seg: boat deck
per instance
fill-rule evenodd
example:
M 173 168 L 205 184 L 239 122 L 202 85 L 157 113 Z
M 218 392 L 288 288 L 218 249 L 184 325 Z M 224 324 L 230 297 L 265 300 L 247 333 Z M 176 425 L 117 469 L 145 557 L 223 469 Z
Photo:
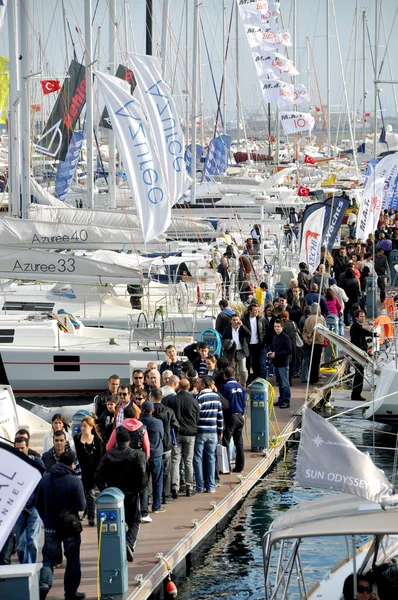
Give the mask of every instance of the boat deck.
M 283 444 L 300 423 L 301 413 L 306 386 L 295 379 L 292 389 L 291 409 L 276 409 L 277 423 L 273 416 L 270 425 L 270 441 L 274 435 L 278 435 L 278 439 L 266 453 L 251 451 L 248 441 L 250 434 L 250 426 L 247 422 L 247 436 L 245 432 L 245 470 L 240 474 L 235 473 L 220 475 L 221 483 L 214 494 L 202 493 L 189 498 L 182 495 L 171 503 L 166 505 L 166 513 L 151 515 L 154 521 L 141 525 L 133 563 L 129 565 L 129 600 L 145 600 L 159 586 L 167 575 L 167 565 L 172 569 L 181 564 L 187 554 L 191 552 L 241 500 L 272 465 L 283 448 Z M 98 600 L 96 573 L 97 567 L 97 535 L 96 528 L 90 528 L 85 520 L 82 536 L 81 556 L 82 568 L 82 579 L 79 591 L 86 592 L 86 600 Z M 48 596 L 48 600 L 64 597 L 63 587 L 64 567 L 55 569 L 53 588 Z M 165 558 L 160 558 L 159 553 Z

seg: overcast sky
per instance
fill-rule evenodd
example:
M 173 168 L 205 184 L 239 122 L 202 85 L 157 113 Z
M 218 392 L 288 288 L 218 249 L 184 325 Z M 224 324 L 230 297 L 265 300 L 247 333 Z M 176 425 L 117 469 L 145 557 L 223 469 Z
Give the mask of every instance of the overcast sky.
M 345 102 L 342 96 L 343 80 L 337 48 L 333 11 L 334 4 L 343 63 L 351 106 L 353 102 L 354 68 L 356 72 L 358 107 L 362 112 L 362 10 L 366 10 L 372 48 L 374 52 L 374 20 L 375 0 L 329 0 L 330 4 L 332 105 L 332 111 L 338 113 Z M 315 63 L 315 71 L 311 79 L 314 90 L 318 84 L 323 100 L 326 104 L 326 0 L 297 0 L 297 67 L 301 74 L 296 80 L 307 85 L 307 37 L 310 41 Z M 61 0 L 33 0 L 33 46 L 34 70 L 39 66 L 40 47 L 45 77 L 62 76 L 67 65 Z M 204 37 L 200 36 L 204 112 L 207 117 L 214 117 L 217 104 L 211 73 L 212 68 L 217 91 L 220 86 L 222 71 L 222 56 L 223 0 L 202 0 L 201 17 L 210 59 L 206 55 Z M 185 0 L 170 0 L 170 19 L 167 26 L 169 45 L 167 79 L 174 82 L 174 92 L 182 110 L 185 88 L 191 95 L 192 58 L 193 0 L 188 0 L 189 13 L 189 81 L 187 86 L 184 77 L 185 65 Z M 243 28 L 239 22 L 240 92 L 244 114 L 263 111 L 260 89 Z M 97 46 L 100 69 L 106 70 L 109 52 L 109 0 L 92 0 L 94 19 L 93 28 L 93 47 Z M 70 54 L 73 40 L 78 60 L 82 59 L 84 48 L 84 0 L 63 0 L 71 34 L 67 34 Z M 128 50 L 145 53 L 145 0 L 130 0 L 128 15 Z M 235 22 L 233 22 L 227 69 L 227 90 L 228 118 L 235 119 L 236 76 Z M 117 0 L 118 38 L 117 42 L 118 62 L 126 62 L 126 45 L 124 35 L 124 0 Z M 160 41 L 163 18 L 163 0 L 153 0 L 154 14 L 154 53 L 160 52 Z M 384 0 L 380 2 L 388 38 L 398 8 L 398 0 Z M 368 109 L 373 112 L 373 83 L 372 64 L 368 41 L 366 38 Z M 397 117 L 392 85 L 383 84 L 382 102 L 385 112 Z M 389 45 L 394 79 L 398 79 L 398 36 L 393 33 Z M 291 0 L 281 0 L 282 22 L 293 33 Z M 356 5 L 360 14 L 356 64 L 354 60 L 354 16 Z M 1 54 L 8 56 L 7 21 L 0 43 Z M 385 39 L 382 21 L 379 60 L 384 55 Z M 389 64 L 386 56 L 382 75 L 382 79 L 390 79 Z M 228 23 L 234 0 L 225 0 Z M 40 102 L 39 81 L 35 80 L 35 102 Z M 317 90 L 315 104 L 320 104 Z M 394 32 L 398 26 L 395 20 Z

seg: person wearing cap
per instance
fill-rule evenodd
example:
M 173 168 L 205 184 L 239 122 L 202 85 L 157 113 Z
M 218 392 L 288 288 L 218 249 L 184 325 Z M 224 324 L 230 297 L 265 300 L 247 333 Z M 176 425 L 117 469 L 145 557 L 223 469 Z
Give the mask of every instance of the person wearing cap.
M 154 417 L 154 404 L 150 401 L 145 401 L 141 408 L 142 412 L 139 420 L 146 426 L 148 433 L 150 444 L 150 451 L 149 468 L 152 478 L 152 513 L 158 513 L 165 512 L 166 509 L 161 506 L 161 502 L 163 489 L 163 457 L 164 447 L 163 443 L 164 437 L 164 429 L 162 421 Z M 145 506 L 145 498 L 143 501 L 145 508 L 148 503 L 148 487 L 142 494 L 147 497 Z
M 140 495 L 147 486 L 147 459 L 144 451 L 130 447 L 130 433 L 125 427 L 119 426 L 116 433 L 116 446 L 103 456 L 96 472 L 95 481 L 100 491 L 108 487 L 115 487 L 121 490 L 124 494 L 125 521 L 127 526 L 126 538 L 127 558 L 129 562 L 133 562 L 133 555 L 136 545 L 141 521 L 140 502 Z
M 79 532 L 71 533 L 59 528 L 59 515 L 64 510 L 68 510 L 77 517 L 79 512 L 86 509 L 86 500 L 82 482 L 73 469 L 76 461 L 76 453 L 70 450 L 60 455 L 58 463 L 52 466 L 50 473 L 45 474 L 40 483 L 37 496 L 37 509 L 44 524 L 44 545 L 42 551 L 42 561 L 43 565 L 40 574 L 39 586 L 40 590 L 40 600 L 45 599 L 53 584 L 53 573 L 54 567 L 62 553 L 63 546 L 66 563 L 64 578 L 64 584 L 65 600 L 83 600 L 86 594 L 78 592 L 81 579 L 80 553 L 81 537 Z

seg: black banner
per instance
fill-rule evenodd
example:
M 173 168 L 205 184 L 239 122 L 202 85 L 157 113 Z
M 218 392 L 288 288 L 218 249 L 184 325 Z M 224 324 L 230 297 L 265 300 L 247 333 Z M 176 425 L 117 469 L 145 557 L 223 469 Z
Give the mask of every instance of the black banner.
M 71 138 L 73 134 L 75 125 L 79 117 L 86 100 L 86 88 L 85 67 L 74 60 L 72 60 L 68 69 L 68 73 L 48 121 L 42 134 L 35 146 L 37 151 L 62 161 L 65 160 Z
M 116 72 L 115 76 L 126 81 L 130 84 L 130 90 L 132 96 L 136 85 L 136 81 L 134 76 L 133 71 L 124 66 L 120 64 Z M 105 105 L 100 121 L 99 126 L 108 129 L 112 129 L 112 127 L 107 109 Z

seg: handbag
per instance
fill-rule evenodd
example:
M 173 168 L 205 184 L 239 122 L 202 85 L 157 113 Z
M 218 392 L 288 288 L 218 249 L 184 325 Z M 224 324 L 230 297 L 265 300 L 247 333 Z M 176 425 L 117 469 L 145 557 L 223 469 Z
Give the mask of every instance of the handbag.
M 228 453 L 228 449 L 224 446 L 218 443 L 217 448 L 217 465 L 219 473 L 225 474 L 230 472 L 229 460 Z
M 55 528 L 58 536 L 62 538 L 68 536 L 76 536 L 81 533 L 83 529 L 82 524 L 78 516 L 75 515 L 71 510 L 66 508 L 59 512 L 59 506 L 56 497 L 54 485 L 54 479 L 52 475 L 51 476 L 52 490 L 53 494 L 54 504 L 57 510 L 58 514 L 58 520 L 57 524 Z
M 296 347 L 300 348 L 303 347 L 304 343 L 303 340 L 297 330 L 295 333 L 295 337 Z

